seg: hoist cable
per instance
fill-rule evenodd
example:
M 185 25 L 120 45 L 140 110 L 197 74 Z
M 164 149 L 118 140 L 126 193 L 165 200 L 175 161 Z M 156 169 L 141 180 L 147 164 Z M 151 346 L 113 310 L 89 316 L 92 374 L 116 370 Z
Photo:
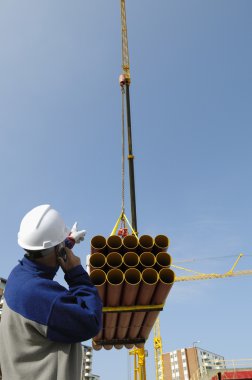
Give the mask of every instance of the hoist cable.
M 121 86 L 122 98 L 122 215 L 124 215 L 125 207 L 125 114 L 124 110 L 125 104 L 125 90 L 123 85 Z

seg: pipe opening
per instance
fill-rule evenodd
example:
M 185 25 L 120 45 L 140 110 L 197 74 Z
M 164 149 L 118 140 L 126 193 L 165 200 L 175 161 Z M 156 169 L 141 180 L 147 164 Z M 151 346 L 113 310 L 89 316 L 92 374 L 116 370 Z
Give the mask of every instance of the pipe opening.
M 133 249 L 137 248 L 138 244 L 138 239 L 133 235 L 129 235 L 125 237 L 124 236 L 123 242 L 124 246 L 128 249 Z
M 98 235 L 94 237 L 93 237 L 91 241 L 91 246 L 94 248 L 98 249 L 102 249 L 106 247 L 106 241 L 105 237 L 101 236 L 102 235 Z
M 140 271 L 134 268 L 130 268 L 125 271 L 125 279 L 128 283 L 132 285 L 136 285 L 140 283 L 141 279 L 141 275 Z
M 136 267 L 138 265 L 139 261 L 139 256 L 134 252 L 127 252 L 123 257 L 123 261 L 126 266 L 131 267 Z
M 163 235 L 157 235 L 155 238 L 155 245 L 160 248 L 168 248 L 169 244 L 169 240 L 167 236 Z
M 160 280 L 165 284 L 172 284 L 174 282 L 175 278 L 175 274 L 172 270 L 167 268 L 164 268 L 160 270 L 159 275 Z
M 143 252 L 140 256 L 140 263 L 145 267 L 152 267 L 155 263 L 155 256 L 150 252 Z
M 147 249 L 151 249 L 153 247 L 154 243 L 153 238 L 151 236 L 147 235 L 142 235 L 139 239 L 139 244 L 140 244 L 142 248 Z
M 144 269 L 144 271 L 142 273 L 142 277 L 143 281 L 150 285 L 152 285 L 156 283 L 158 279 L 158 272 L 155 270 L 151 268 L 146 268 L 148 269 Z
M 90 266 L 94 268 L 101 268 L 105 265 L 106 261 L 105 256 L 101 253 L 93 253 L 90 257 Z
M 90 275 L 90 278 L 92 282 L 95 286 L 100 286 L 104 284 L 106 280 L 106 275 L 104 271 L 98 269 L 93 271 L 92 271 Z
M 108 280 L 110 284 L 115 285 L 119 285 L 123 282 L 124 276 L 122 271 L 118 269 L 112 269 L 108 271 L 107 276 L 107 280 Z
M 115 268 L 119 267 L 120 265 L 121 267 L 122 261 L 122 255 L 121 257 L 120 253 L 116 252 L 112 252 L 108 254 L 107 259 L 107 263 L 110 267 Z
M 167 267 L 171 265 L 171 256 L 166 252 L 159 252 L 156 257 L 156 260 L 157 264 L 158 264 L 163 267 Z
M 115 235 L 110 236 L 107 240 L 107 244 L 109 248 L 114 249 L 120 249 L 122 245 L 122 240 L 119 236 Z

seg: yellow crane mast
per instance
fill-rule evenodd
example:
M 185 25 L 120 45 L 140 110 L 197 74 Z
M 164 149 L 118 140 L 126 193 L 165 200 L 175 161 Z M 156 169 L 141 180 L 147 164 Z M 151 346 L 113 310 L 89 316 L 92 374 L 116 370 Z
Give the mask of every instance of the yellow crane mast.
M 164 376 L 163 359 L 162 344 L 162 340 L 160 332 L 160 322 L 158 317 L 154 325 L 154 344 L 155 360 L 156 380 L 164 380 Z
M 147 355 L 147 353 L 145 349 L 143 348 L 139 348 L 135 347 L 129 351 L 129 355 L 133 355 L 134 357 L 134 380 L 146 380 L 146 367 L 145 358 Z

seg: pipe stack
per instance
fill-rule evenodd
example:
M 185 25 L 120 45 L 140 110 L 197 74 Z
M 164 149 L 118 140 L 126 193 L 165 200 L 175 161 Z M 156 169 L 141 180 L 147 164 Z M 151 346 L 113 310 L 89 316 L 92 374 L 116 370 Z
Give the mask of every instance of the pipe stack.
M 103 328 L 93 340 L 93 348 L 97 350 L 102 348 L 109 349 L 113 347 L 119 349 L 123 347 L 130 348 L 134 346 L 142 347 L 147 339 L 158 315 L 163 306 L 173 284 L 175 277 L 174 273 L 170 268 L 172 258 L 168 252 L 169 240 L 166 235 L 159 235 L 154 238 L 148 235 L 142 235 L 139 239 L 132 234 L 122 238 L 114 234 L 108 238 L 98 235 L 91 239 L 91 253 L 89 257 L 89 268 L 91 281 L 97 288 L 104 307 L 103 320 Z

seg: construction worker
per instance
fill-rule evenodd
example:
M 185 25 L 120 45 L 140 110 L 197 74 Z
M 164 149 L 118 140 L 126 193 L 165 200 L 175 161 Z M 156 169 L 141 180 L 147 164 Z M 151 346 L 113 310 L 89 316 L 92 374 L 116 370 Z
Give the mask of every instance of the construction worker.
M 21 223 L 18 235 L 18 243 L 25 251 L 24 257 L 12 271 L 7 281 L 5 292 L 5 298 L 0 326 L 0 362 L 3 380 L 81 380 L 82 351 L 80 342 L 87 340 L 95 336 L 101 330 L 102 305 L 96 289 L 92 284 L 88 275 L 81 264 L 80 258 L 74 255 L 71 249 L 73 245 L 84 239 L 85 231 L 78 231 L 76 222 L 70 232 L 66 227 L 64 222 L 59 213 L 49 205 L 39 205 L 26 214 Z M 65 280 L 69 286 L 68 290 L 53 279 L 60 266 L 65 273 Z

